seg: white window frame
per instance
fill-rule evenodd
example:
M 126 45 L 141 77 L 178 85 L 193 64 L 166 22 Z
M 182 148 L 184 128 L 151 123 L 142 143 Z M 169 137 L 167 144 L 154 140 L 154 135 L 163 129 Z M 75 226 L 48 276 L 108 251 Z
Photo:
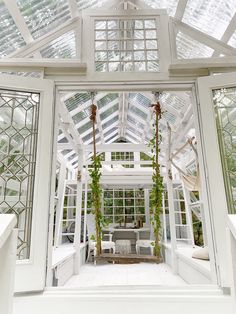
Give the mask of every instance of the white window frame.
M 134 79 L 135 80 L 153 79 L 158 80 L 168 79 L 168 69 L 171 62 L 170 41 L 168 23 L 169 19 L 166 10 L 160 10 L 87 10 L 83 11 L 83 41 L 82 62 L 87 63 L 87 80 L 91 79 L 99 81 L 102 80 L 121 80 L 125 81 Z M 95 53 L 94 44 L 95 40 L 94 35 L 94 21 L 99 19 L 103 20 L 106 18 L 112 19 L 112 17 L 117 18 L 134 19 L 132 18 L 153 19 L 157 20 L 157 28 L 158 50 L 160 65 L 159 63 L 160 71 L 158 72 L 95 72 Z M 141 74 L 138 77 L 137 74 Z
M 225 187 L 220 153 L 220 149 L 218 141 L 216 121 L 212 93 L 213 89 L 218 89 L 230 87 L 236 87 L 236 73 L 227 73 L 218 75 L 200 78 L 198 79 L 199 99 L 200 99 L 199 110 L 201 129 L 202 140 L 203 156 L 205 162 L 206 178 L 206 190 L 202 184 L 202 192 L 205 205 L 208 203 L 210 216 L 208 223 L 212 222 L 211 226 L 213 235 L 215 252 L 215 256 L 218 282 L 222 287 L 230 287 L 230 276 L 228 270 L 228 259 L 226 258 L 228 253 L 226 244 L 227 242 L 227 232 L 226 234 L 228 212 Z

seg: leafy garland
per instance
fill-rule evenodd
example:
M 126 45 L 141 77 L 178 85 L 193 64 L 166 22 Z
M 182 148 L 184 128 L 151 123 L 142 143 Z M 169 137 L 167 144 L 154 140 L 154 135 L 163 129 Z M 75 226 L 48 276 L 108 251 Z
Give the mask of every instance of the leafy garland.
M 92 203 L 94 211 L 95 218 L 96 240 L 97 255 L 99 256 L 102 252 L 101 248 L 102 236 L 102 227 L 104 223 L 102 214 L 101 209 L 101 203 L 102 191 L 100 187 L 101 170 L 101 161 L 100 156 L 97 156 L 96 151 L 96 130 L 95 126 L 96 122 L 96 113 L 97 109 L 96 105 L 92 104 L 91 107 L 91 113 L 90 120 L 92 121 L 93 125 L 93 148 L 92 167 L 89 171 L 90 175 L 92 181 L 90 187 L 91 187 L 92 197 Z
M 162 212 L 162 196 L 164 188 L 163 185 L 163 179 L 160 173 L 160 165 L 158 159 L 160 150 L 159 146 L 161 139 L 159 132 L 159 121 L 161 118 L 162 113 L 161 108 L 159 101 L 157 104 L 151 106 L 154 108 L 155 116 L 155 123 L 153 129 L 153 137 L 149 143 L 149 147 L 151 147 L 151 151 L 153 154 L 152 161 L 153 173 L 152 177 L 153 183 L 153 187 L 151 191 L 151 203 L 150 201 L 151 209 L 151 216 L 152 214 L 151 222 L 153 226 L 154 232 L 154 255 L 160 258 L 161 256 L 160 234 L 161 230 L 161 221 L 160 216 Z

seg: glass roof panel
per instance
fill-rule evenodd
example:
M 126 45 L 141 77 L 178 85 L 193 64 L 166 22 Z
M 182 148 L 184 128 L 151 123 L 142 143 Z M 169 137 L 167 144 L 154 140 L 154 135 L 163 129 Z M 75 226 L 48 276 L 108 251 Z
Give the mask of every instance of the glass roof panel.
M 137 93 L 130 93 L 129 95 L 129 99 L 132 100 L 133 105 L 134 104 L 137 102 L 144 107 L 147 108 L 149 107 L 151 103 L 150 99 L 149 99 L 145 96 L 143 94 Z
M 72 117 L 73 120 L 75 124 L 79 123 L 80 122 L 89 116 L 88 115 L 88 114 L 86 110 L 83 110 L 81 111 Z
M 167 11 L 170 16 L 174 16 L 178 3 L 179 0 L 146 0 L 142 0 L 142 2 L 144 2 L 151 7 L 155 9 L 167 9 Z
M 108 121 L 106 123 L 102 124 L 102 128 L 103 130 L 110 126 L 111 125 L 115 122 L 118 121 L 119 117 L 119 115 L 118 115 L 114 117 Z
M 218 39 L 220 39 L 224 33 L 229 23 L 233 16 L 236 11 L 236 0 L 188 0 L 187 4 L 183 18 L 183 22 L 184 22 Z
M 106 0 L 76 0 L 78 7 L 79 10 L 82 10 L 88 8 L 94 8 L 101 7 L 106 3 L 110 1 Z
M 112 101 L 119 97 L 118 93 L 109 93 L 99 100 L 97 102 L 98 109 L 99 109 L 105 106 L 111 102 Z
M 0 40 L 0 58 L 1 58 L 8 55 L 12 53 L 16 50 L 20 48 L 25 45 L 25 43 L 15 23 L 4 4 L 2 0 L 0 0 L 0 35 L 1 33 Z
M 66 106 L 69 111 L 71 111 L 75 109 L 80 105 L 90 100 L 91 98 L 88 92 L 83 93 L 79 92 L 81 93 L 78 93 L 69 98 L 65 101 Z
M 24 18 L 26 23 L 30 30 L 32 35 L 35 39 L 41 36 L 54 29 L 66 21 L 71 18 L 68 1 L 66 0 L 17 0 L 17 4 L 19 7 L 20 11 Z
M 186 101 L 182 98 L 181 98 L 176 95 L 169 93 L 163 93 L 161 97 L 161 101 L 165 104 L 165 103 L 177 110 L 181 111 L 181 109 L 183 110 L 186 105 L 187 107 L 187 105 Z
M 112 133 L 116 130 L 118 130 L 118 127 L 114 127 L 108 131 L 104 133 L 104 137 L 110 136 L 108 135 Z
M 134 116 L 131 116 L 129 113 L 127 116 L 127 121 L 128 121 L 135 126 L 141 129 L 144 129 L 145 125 L 142 123 L 135 120 Z
M 41 50 L 41 54 L 43 58 L 75 58 L 76 56 L 76 52 L 75 35 L 74 30 L 70 32 L 66 33 L 54 40 L 46 47 Z
M 116 138 L 118 134 L 118 131 L 117 133 L 106 139 L 105 138 L 105 142 L 107 142 L 111 141 L 111 140 Z
M 92 121 L 90 121 L 84 124 L 84 125 L 79 128 L 78 127 L 78 132 L 81 134 L 88 130 L 90 127 L 92 130 Z
M 146 120 L 147 118 L 147 114 L 141 110 L 136 106 L 131 104 L 129 104 L 129 110 L 131 114 L 133 113 L 137 115 L 143 119 Z
M 103 120 L 116 111 L 120 110 L 119 109 L 119 103 L 116 104 L 110 108 L 106 110 L 106 111 L 101 114 L 100 115 L 101 120 Z
M 142 134 L 136 129 L 130 126 L 127 126 L 126 129 L 130 131 L 130 132 L 135 134 L 139 136 L 140 137 L 142 137 Z
M 202 58 L 207 57 L 211 57 L 214 51 L 213 49 L 193 39 L 189 36 L 180 32 L 179 31 L 176 38 L 177 56 L 177 57 L 181 59 Z

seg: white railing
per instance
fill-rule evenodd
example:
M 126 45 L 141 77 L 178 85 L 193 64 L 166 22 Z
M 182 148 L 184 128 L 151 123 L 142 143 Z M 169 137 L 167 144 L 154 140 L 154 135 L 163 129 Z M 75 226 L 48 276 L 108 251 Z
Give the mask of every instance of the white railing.
M 16 225 L 17 220 L 15 215 L 9 214 L 0 214 L 0 308 L 0 312 L 6 314 L 11 314 L 12 312 L 13 297 L 14 285 L 14 277 L 16 261 L 16 256 L 17 234 L 17 229 L 14 229 Z

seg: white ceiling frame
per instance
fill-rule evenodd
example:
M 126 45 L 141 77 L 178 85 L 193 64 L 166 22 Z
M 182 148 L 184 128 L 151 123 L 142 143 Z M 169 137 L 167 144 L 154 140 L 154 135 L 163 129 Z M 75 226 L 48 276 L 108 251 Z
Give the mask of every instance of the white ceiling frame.
M 71 146 L 71 144 L 69 143 L 57 143 L 57 150 L 60 151 L 71 149 L 72 149 Z
M 75 128 L 77 129 L 81 127 L 90 121 L 91 121 L 89 116 L 86 117 L 82 120 L 79 122 L 75 124 Z
M 178 3 L 177 8 L 175 14 L 175 19 L 182 21 L 184 14 L 185 10 L 188 0 L 179 0 Z
M 140 144 L 120 143 L 114 143 L 110 145 L 106 144 L 97 145 L 97 152 L 101 153 L 104 152 L 141 152 L 150 153 L 151 151 L 151 149 L 145 145 L 144 144 Z M 93 145 L 85 145 L 84 148 L 85 152 L 93 152 Z
M 236 29 L 236 13 L 235 13 L 224 33 L 222 37 L 221 36 L 221 41 L 225 43 L 227 43 L 230 39 L 231 37 L 234 33 Z M 215 51 L 212 56 L 212 57 L 216 57 L 220 55 L 221 53 L 221 51 Z
M 189 36 L 195 40 L 202 43 L 215 50 L 219 50 L 223 53 L 227 55 L 236 55 L 236 49 L 207 34 L 198 30 L 183 22 L 175 19 L 176 18 L 171 18 L 172 22 L 176 25 L 177 30 L 178 30 Z
M 87 139 L 89 140 L 84 141 L 84 145 L 89 145 L 93 142 L 93 138 L 91 135 L 91 138 Z M 100 135 L 98 132 L 95 136 L 96 141 L 99 137 Z M 89 131 L 91 132 L 87 134 L 87 135 L 91 133 L 92 135 L 92 131 Z
M 36 39 L 32 42 L 29 43 L 25 46 L 19 49 L 15 52 L 9 55 L 7 58 L 22 58 L 27 57 L 33 54 L 52 42 L 54 40 L 58 38 L 64 34 L 75 29 L 77 26 L 78 28 L 80 18 L 78 16 L 77 18 L 71 19 L 53 30 L 37 39 Z
M 73 18 L 74 18 L 78 16 L 79 14 L 79 12 L 76 0 L 68 0 L 69 7 L 72 19 Z
M 77 148 L 77 144 L 70 134 L 69 131 L 69 124 L 67 123 L 60 122 L 60 128 L 63 129 L 63 132 L 68 141 L 71 146 L 71 150 L 72 149 L 76 151 L 78 150 Z

